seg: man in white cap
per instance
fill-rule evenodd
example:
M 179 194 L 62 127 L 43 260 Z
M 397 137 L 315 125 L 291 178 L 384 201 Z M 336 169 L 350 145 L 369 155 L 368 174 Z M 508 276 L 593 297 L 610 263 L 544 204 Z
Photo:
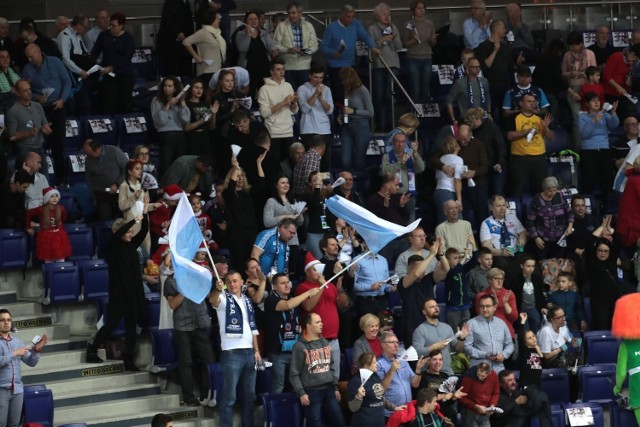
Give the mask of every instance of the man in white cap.
M 324 325 L 323 336 L 330 342 L 333 354 L 334 374 L 339 377 L 340 349 L 338 337 L 340 327 L 338 309 L 345 310 L 349 304 L 349 298 L 346 292 L 342 286 L 342 279 L 338 279 L 335 286 L 331 281 L 327 283 L 321 272 L 325 267 L 308 251 L 305 260 L 305 280 L 296 287 L 295 295 L 298 296 L 310 289 L 316 288 L 320 288 L 322 291 L 302 302 L 303 315 L 310 313 L 315 313 L 321 316 Z

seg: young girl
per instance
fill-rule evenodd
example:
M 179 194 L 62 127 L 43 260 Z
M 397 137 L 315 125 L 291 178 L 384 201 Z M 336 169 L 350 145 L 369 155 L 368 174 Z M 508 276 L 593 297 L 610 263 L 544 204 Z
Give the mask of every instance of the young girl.
M 40 231 L 36 234 L 36 258 L 45 262 L 60 262 L 71 255 L 71 245 L 67 234 L 63 226 L 67 218 L 66 210 L 63 206 L 58 204 L 60 199 L 60 194 L 56 188 L 48 187 L 43 190 L 43 197 L 44 205 L 27 211 L 26 218 L 26 228 L 28 233 L 33 236 L 34 235 L 33 222 L 33 218 L 39 218 Z
M 186 104 L 190 112 L 190 122 L 186 124 L 184 128 L 186 135 L 187 143 L 186 154 L 191 155 L 204 156 L 207 158 L 211 158 L 210 130 L 215 128 L 216 124 L 216 117 L 220 104 L 216 100 L 210 106 L 203 96 L 205 84 L 201 79 L 195 79 L 192 84 L 189 93 L 189 97 Z
M 538 344 L 536 334 L 530 330 L 524 330 L 528 315 L 524 312 L 520 312 L 520 321 L 516 323 L 517 328 L 519 359 L 519 364 L 520 376 L 519 381 L 520 385 L 528 387 L 534 386 L 541 390 L 541 382 L 542 366 L 544 358 L 543 354 Z
M 143 165 L 141 161 L 137 160 L 130 160 L 127 165 L 127 176 L 120 186 L 118 196 L 118 205 L 123 214 L 123 218 L 128 222 L 138 216 L 142 215 L 141 209 L 149 200 L 148 192 L 142 188 L 141 180 L 143 172 Z M 142 247 L 146 251 L 146 255 L 150 253 L 150 240 L 148 232 L 144 239 Z M 135 223 L 131 229 L 135 236 L 140 230 L 140 223 Z M 159 203 L 157 204 L 148 204 L 147 211 L 153 211 Z
M 189 194 L 188 198 L 201 231 L 210 251 L 214 252 L 218 250 L 219 248 L 218 244 L 212 239 L 212 221 L 209 215 L 202 210 L 201 194 L 199 192 L 194 194 Z
M 207 249 L 204 244 L 202 242 L 196 253 L 193 260 L 194 263 L 210 270 L 211 271 L 212 269 L 209 261 L 207 255 Z

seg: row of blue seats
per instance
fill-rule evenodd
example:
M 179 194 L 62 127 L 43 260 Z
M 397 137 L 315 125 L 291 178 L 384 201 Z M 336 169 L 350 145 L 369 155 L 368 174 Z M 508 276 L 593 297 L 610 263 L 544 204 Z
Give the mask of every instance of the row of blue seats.
M 54 409 L 54 400 L 52 390 L 47 388 L 45 384 L 37 384 L 33 385 L 24 385 L 23 413 L 23 424 L 32 423 L 46 427 L 53 427 Z M 57 427 L 87 427 L 86 423 L 73 423 L 69 424 L 60 425 Z

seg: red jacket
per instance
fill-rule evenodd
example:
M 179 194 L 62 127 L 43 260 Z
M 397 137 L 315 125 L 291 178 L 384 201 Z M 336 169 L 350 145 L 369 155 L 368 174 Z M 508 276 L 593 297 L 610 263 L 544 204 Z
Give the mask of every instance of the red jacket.
M 605 94 L 613 96 L 621 96 L 615 88 L 609 83 L 610 79 L 614 81 L 626 90 L 630 89 L 625 82 L 630 65 L 625 61 L 624 53 L 620 52 L 615 52 L 606 61 L 601 82 L 604 87 Z
M 477 367 L 473 367 L 467 371 L 462 380 L 461 386 L 467 395 L 458 400 L 463 407 L 475 412 L 475 405 L 480 405 L 486 407 L 497 406 L 500 393 L 498 376 L 494 371 L 490 371 L 489 375 L 482 383 L 477 376 Z
M 640 170 L 636 169 L 630 169 L 625 172 L 628 178 L 619 206 L 616 227 L 616 231 L 621 238 L 625 247 L 635 246 L 636 241 L 640 236 Z

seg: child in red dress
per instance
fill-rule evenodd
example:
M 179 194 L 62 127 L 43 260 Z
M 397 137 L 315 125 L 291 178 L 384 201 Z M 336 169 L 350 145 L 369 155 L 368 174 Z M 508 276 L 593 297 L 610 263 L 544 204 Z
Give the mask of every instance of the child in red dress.
M 40 229 L 36 236 L 36 258 L 45 262 L 62 261 L 71 255 L 72 250 L 69 238 L 63 226 L 67 218 L 66 210 L 63 206 L 58 204 L 60 199 L 60 194 L 58 190 L 52 187 L 43 188 L 43 197 L 44 205 L 27 211 L 26 218 L 26 227 L 27 231 L 30 235 L 34 235 L 33 222 L 35 218 L 39 219 Z

